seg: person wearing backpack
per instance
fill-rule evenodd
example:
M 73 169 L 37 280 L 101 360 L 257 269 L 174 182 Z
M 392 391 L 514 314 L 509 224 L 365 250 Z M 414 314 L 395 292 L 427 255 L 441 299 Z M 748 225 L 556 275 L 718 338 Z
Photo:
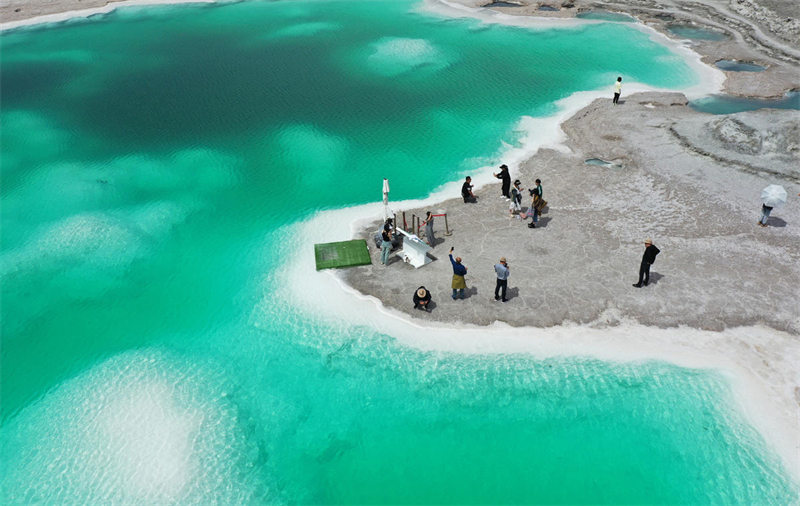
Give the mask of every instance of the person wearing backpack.
M 540 207 L 543 208 L 542 201 L 543 203 L 543 190 L 540 179 L 536 179 L 536 188 L 530 189 L 528 190 L 532 198 L 532 202 L 528 212 L 532 218 L 532 222 L 527 226 L 530 228 L 535 228 L 535 225 L 539 220 L 541 210 Z
M 661 251 L 653 244 L 651 239 L 647 239 L 645 242 L 645 248 L 640 267 L 638 283 L 631 285 L 637 288 L 641 288 L 643 283 L 646 287 L 649 281 L 650 267 L 655 261 L 656 257 Z

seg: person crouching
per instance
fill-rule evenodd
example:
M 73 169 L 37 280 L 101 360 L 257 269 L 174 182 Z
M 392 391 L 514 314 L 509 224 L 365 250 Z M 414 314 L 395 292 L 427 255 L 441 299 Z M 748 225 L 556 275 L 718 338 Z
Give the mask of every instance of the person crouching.
M 413 299 L 414 304 L 414 308 L 430 312 L 429 304 L 431 301 L 431 295 L 424 286 L 420 286 L 414 294 Z

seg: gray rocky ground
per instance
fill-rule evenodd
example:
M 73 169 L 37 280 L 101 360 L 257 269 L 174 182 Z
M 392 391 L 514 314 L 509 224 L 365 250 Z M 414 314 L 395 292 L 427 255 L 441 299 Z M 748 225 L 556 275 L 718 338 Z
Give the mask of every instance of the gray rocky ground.
M 800 331 L 800 207 L 795 199 L 774 211 L 767 228 L 758 227 L 760 190 L 769 184 L 783 184 L 794 198 L 800 190 L 800 155 L 795 134 L 800 125 L 798 112 L 766 110 L 727 116 L 713 116 L 692 111 L 681 94 L 643 93 L 628 97 L 616 108 L 609 99 L 598 99 L 563 124 L 572 153 L 543 150 L 511 173 L 529 187 L 537 176 L 542 179 L 549 208 L 535 231 L 526 227 L 526 223 L 509 217 L 506 201 L 499 197 L 499 184 L 481 188 L 477 204 L 464 204 L 459 197 L 433 207 L 446 209 L 452 236 L 444 236 L 441 218 L 435 223 L 440 236 L 434 252 L 437 261 L 417 270 L 395 258 L 388 268 L 380 264 L 378 250 L 372 247 L 373 265 L 341 271 L 345 281 L 364 293 L 377 297 L 386 305 L 424 320 L 486 324 L 499 320 L 515 326 L 551 326 L 566 322 L 613 322 L 625 316 L 647 325 L 668 326 L 686 325 L 707 330 L 759 323 L 796 334 Z M 450 297 L 451 267 L 446 253 L 452 245 L 469 269 L 467 300 L 454 302 Z M 651 237 L 662 252 L 652 270 L 650 287 L 634 289 L 645 238 Z M 492 267 L 502 255 L 508 258 L 511 268 L 509 304 L 494 303 L 495 274 Z M 412 292 L 421 284 L 431 289 L 437 307 L 429 314 L 412 309 Z M 593 157 L 614 161 L 622 167 L 588 166 L 583 160 Z M 743 156 L 763 159 L 763 169 L 740 161 Z M 376 221 L 362 236 L 370 236 L 380 224 Z M 425 209 L 406 209 L 407 215 L 424 213 Z M 738 128 L 714 128 L 727 121 Z M 742 145 L 753 146 L 742 154 Z

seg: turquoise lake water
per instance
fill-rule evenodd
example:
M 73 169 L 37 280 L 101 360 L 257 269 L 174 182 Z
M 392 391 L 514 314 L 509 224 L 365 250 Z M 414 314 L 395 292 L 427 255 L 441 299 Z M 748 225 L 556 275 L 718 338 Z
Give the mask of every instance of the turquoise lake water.
M 376 201 L 381 178 L 391 178 L 393 200 L 425 197 L 438 186 L 501 160 L 501 140 L 515 146 L 520 115 L 552 115 L 555 101 L 578 91 L 611 88 L 616 76 L 658 87 L 682 88 L 698 81 L 684 61 L 627 25 L 608 23 L 568 29 L 532 30 L 418 13 L 416 2 L 297 1 L 121 9 L 106 16 L 4 33 L 0 45 L 2 210 L 2 307 L 0 501 L 4 504 L 706 504 L 786 504 L 797 499 L 797 490 L 763 439 L 737 412 L 727 379 L 716 372 L 684 369 L 661 363 L 608 363 L 586 358 L 535 359 L 521 355 L 481 356 L 417 351 L 369 328 L 338 323 L 286 303 L 282 274 L 294 252 L 312 245 L 294 243 L 297 224 L 317 211 Z

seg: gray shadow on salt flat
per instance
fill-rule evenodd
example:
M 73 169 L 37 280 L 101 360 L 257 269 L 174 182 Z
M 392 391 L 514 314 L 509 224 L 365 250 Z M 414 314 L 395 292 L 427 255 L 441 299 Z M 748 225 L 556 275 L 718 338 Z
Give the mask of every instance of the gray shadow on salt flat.
M 430 310 L 428 311 L 427 312 L 431 312 L 437 307 L 436 301 L 432 299 L 428 304 L 428 308 Z M 417 309 L 417 311 L 424 312 L 426 311 L 421 310 Z
M 537 224 L 536 222 L 536 227 L 539 228 L 545 228 L 552 219 L 553 218 L 547 217 L 540 217 L 540 218 Z
M 650 285 L 654 285 L 658 283 L 659 281 L 665 277 L 664 275 L 656 272 L 651 272 L 649 277 L 649 281 L 648 284 Z
M 445 239 L 441 237 L 439 237 L 435 239 L 434 243 L 434 247 L 438 246 L 444 243 L 445 241 Z
M 518 287 L 512 287 L 514 288 L 509 288 L 507 291 L 507 300 L 511 300 L 520 296 Z
M 780 218 L 770 217 L 768 220 L 767 225 L 770 226 L 775 227 L 782 228 L 787 226 L 787 222 L 784 220 Z

